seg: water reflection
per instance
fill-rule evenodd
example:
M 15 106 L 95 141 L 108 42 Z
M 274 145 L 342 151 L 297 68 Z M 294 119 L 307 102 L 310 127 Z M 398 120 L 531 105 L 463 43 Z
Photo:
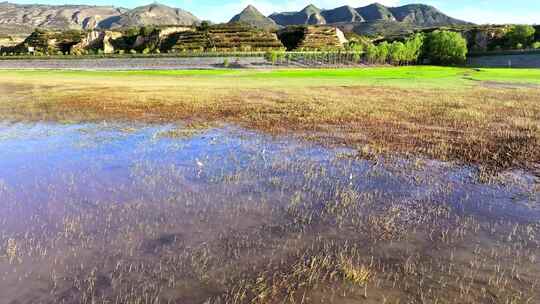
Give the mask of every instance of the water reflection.
M 286 137 L 277 138 L 230 126 L 189 129 L 182 125 L 154 125 L 115 123 L 92 124 L 2 123 L 0 129 L 0 252 L 7 252 L 0 260 L 0 270 L 3 274 L 0 289 L 7 299 L 3 303 L 47 302 L 89 303 L 117 301 L 147 303 L 168 302 L 231 302 L 239 288 L 246 293 L 245 300 L 259 297 L 256 286 L 240 284 L 260 275 L 270 265 L 289 265 L 284 257 L 292 250 L 309 251 L 321 247 L 312 255 L 348 253 L 355 259 L 369 256 L 373 262 L 370 269 L 384 273 L 387 259 L 399 260 L 405 251 L 418 257 L 437 256 L 443 259 L 428 265 L 445 268 L 448 263 L 447 253 L 466 255 L 456 265 L 456 275 L 466 270 L 472 252 L 488 252 L 500 245 L 499 233 L 516 252 L 506 254 L 524 257 L 519 263 L 506 261 L 498 266 L 520 271 L 534 283 L 540 279 L 532 256 L 537 255 L 540 225 L 540 193 L 537 179 L 525 172 L 505 172 L 488 183 L 477 182 L 477 169 L 427 160 L 384 157 L 364 160 L 353 150 L 342 148 L 331 149 Z M 407 287 L 394 283 L 393 299 L 405 299 L 410 295 L 424 292 L 426 288 L 416 276 Z M 501 299 L 509 299 L 516 288 L 524 295 L 535 296 L 530 283 L 515 281 L 501 289 Z M 449 291 L 450 284 L 450 273 L 436 275 L 439 282 L 428 297 L 435 299 Z M 373 302 L 386 297 L 391 274 L 379 275 L 379 286 L 373 286 Z M 313 289 L 296 286 L 314 302 L 326 301 Z M 486 269 L 470 287 L 484 287 L 492 274 Z M 342 296 L 334 295 L 332 302 L 355 297 L 355 289 L 348 286 Z M 377 253 L 382 243 L 399 248 L 397 253 Z M 336 277 L 350 278 L 340 261 L 336 267 Z M 480 292 L 467 291 L 467 300 L 483 299 Z M 334 286 L 334 281 L 322 276 L 320 285 Z M 357 244 L 364 252 L 357 248 L 350 252 L 346 244 Z M 395 245 L 406 239 L 406 245 Z M 275 298 L 287 297 L 276 293 Z

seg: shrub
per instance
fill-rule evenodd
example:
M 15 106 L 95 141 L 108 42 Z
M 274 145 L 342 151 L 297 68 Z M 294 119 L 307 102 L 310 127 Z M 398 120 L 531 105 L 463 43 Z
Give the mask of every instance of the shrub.
M 270 58 L 273 65 L 277 63 L 278 58 L 278 54 L 276 52 L 272 52 L 271 54 L 271 58 Z
M 540 41 L 536 42 L 535 41 L 532 45 L 532 48 L 535 49 L 540 49 Z
M 227 58 L 225 58 L 223 62 L 223 66 L 226 68 L 228 68 L 230 65 L 229 59 Z
M 433 64 L 460 64 L 466 61 L 467 52 L 468 52 L 466 39 L 459 33 L 454 32 L 437 30 L 429 34 L 426 39 L 425 50 L 427 56 Z

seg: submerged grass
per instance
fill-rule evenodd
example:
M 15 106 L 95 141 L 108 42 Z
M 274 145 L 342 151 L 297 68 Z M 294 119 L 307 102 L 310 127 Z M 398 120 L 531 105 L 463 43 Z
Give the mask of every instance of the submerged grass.
M 16 140 L 2 146 L 0 192 L 0 287 L 3 301 L 10 303 L 138 303 L 142 304 L 179 303 L 216 304 L 333 303 L 414 303 L 465 304 L 488 303 L 536 303 L 539 298 L 540 264 L 536 262 L 540 252 L 540 226 L 537 222 L 539 193 L 531 193 L 530 210 L 510 199 L 532 192 L 528 183 L 501 183 L 496 186 L 476 184 L 467 177 L 470 170 L 446 164 L 424 167 L 413 160 L 378 157 L 368 161 L 334 157 L 334 151 L 284 138 L 278 140 L 250 131 L 210 131 L 201 136 L 186 139 L 182 130 L 196 131 L 213 126 L 194 121 L 183 126 L 167 124 L 150 128 L 110 122 L 69 128 L 55 124 L 23 124 L 6 127 L 25 130 Z M 58 131 L 52 138 L 33 136 L 40 133 L 36 128 Z M 91 147 L 81 154 L 80 141 Z M 520 217 L 522 211 L 530 212 L 530 217 Z M 504 200 L 504 207 L 492 200 Z M 25 152 L 26 144 L 35 148 Z M 51 142 L 61 145 L 51 149 Z
M 479 181 L 493 171 L 519 167 L 532 168 L 539 163 L 540 90 L 534 87 L 485 87 L 472 78 L 483 72 L 465 69 L 424 67 L 395 69 L 282 71 L 65 72 L 8 72 L 0 74 L 0 119 L 7 134 L 3 136 L 0 183 L 0 303 L 144 303 L 257 304 L 290 303 L 435 303 L 439 304 L 514 303 L 533 304 L 540 300 L 540 226 L 537 221 L 539 192 L 524 172 L 522 179 L 497 175 L 502 181 L 486 186 L 470 178 L 476 170 L 423 160 L 386 157 L 383 153 L 422 156 L 479 164 Z M 256 132 L 211 132 L 222 121 L 273 134 L 292 134 L 330 145 L 348 145 L 358 150 L 325 156 L 318 145 L 309 149 L 288 137 L 285 144 Z M 103 122 L 71 128 L 41 122 Z M 535 72 L 520 71 L 525 75 L 519 82 L 534 83 Z M 515 74 L 489 70 L 500 79 L 514 79 Z M 136 122 L 156 123 L 156 128 L 137 127 Z M 40 122 L 36 128 L 33 123 L 12 125 L 6 122 Z

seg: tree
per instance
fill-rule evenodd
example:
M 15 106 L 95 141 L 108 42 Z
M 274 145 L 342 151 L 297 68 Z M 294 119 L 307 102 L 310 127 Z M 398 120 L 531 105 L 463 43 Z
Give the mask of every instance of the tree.
M 364 46 L 358 39 L 354 38 L 352 38 L 345 46 L 345 47 L 347 51 L 360 52 L 364 51 Z
M 155 28 L 151 26 L 142 26 L 140 29 L 139 34 L 145 37 L 147 37 L 151 35 L 154 32 Z
M 386 63 L 388 59 L 389 55 L 389 51 L 390 45 L 389 43 L 385 41 L 386 42 L 380 43 L 377 47 L 376 58 L 376 62 L 382 64 Z
M 518 44 L 521 44 L 523 48 L 523 46 L 530 46 L 533 41 L 534 36 L 536 31 L 534 27 L 529 25 L 515 25 L 505 34 L 505 38 L 507 42 L 509 47 L 513 48 L 517 48 Z
M 433 64 L 460 64 L 466 61 L 467 52 L 468 52 L 466 39 L 459 33 L 454 32 L 437 30 L 431 33 L 427 36 L 425 47 L 427 56 Z
M 352 58 L 353 63 L 360 63 L 361 61 L 361 54 L 363 53 L 359 52 L 354 52 Z
M 405 45 L 404 43 L 397 41 L 391 44 L 389 48 L 389 57 L 391 62 L 395 65 L 399 65 L 404 61 L 406 52 Z
M 208 21 L 202 21 L 198 27 L 198 30 L 202 32 L 207 32 L 210 28 L 210 22 Z
M 128 28 L 125 32 L 125 36 L 138 36 L 138 35 L 140 31 L 140 29 L 133 27 L 132 28 Z
M 411 37 L 406 40 L 405 45 L 404 63 L 417 63 L 420 57 L 421 56 L 425 38 L 424 34 L 415 34 L 415 35 Z
M 375 63 L 377 60 L 378 47 L 373 44 L 369 44 L 366 48 L 365 53 L 367 62 L 371 64 Z

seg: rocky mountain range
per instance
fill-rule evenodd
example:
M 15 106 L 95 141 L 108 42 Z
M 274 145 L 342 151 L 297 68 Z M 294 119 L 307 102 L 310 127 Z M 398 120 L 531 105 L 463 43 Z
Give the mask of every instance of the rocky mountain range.
M 364 7 L 356 8 L 349 6 L 343 6 L 332 9 L 320 9 L 312 4 L 297 12 L 291 12 L 275 13 L 266 17 L 254 7 L 250 5 L 242 12 L 234 17 L 230 22 L 243 22 L 259 28 L 268 29 L 280 28 L 295 25 L 334 25 L 347 32 L 354 32 L 365 35 L 391 34 L 407 32 L 420 28 L 443 26 L 464 25 L 469 23 L 448 16 L 432 6 L 420 4 L 414 4 L 397 7 L 388 7 L 375 3 Z
M 446 15 L 434 7 L 428 5 L 418 4 L 414 4 L 397 7 L 388 7 L 375 3 L 364 7 L 354 8 L 350 6 L 344 6 L 333 9 L 324 10 L 320 9 L 313 5 L 309 5 L 299 12 L 274 13 L 268 17 L 273 20 L 280 26 L 299 25 L 297 24 L 315 25 L 347 23 L 369 22 L 382 20 L 400 22 L 424 26 L 434 26 L 467 24 L 467 22 L 456 19 Z
M 127 9 L 110 6 L 66 5 L 20 5 L 7 2 L 0 2 L 0 34 L 27 34 L 36 28 L 65 30 L 70 29 L 109 29 L 123 27 L 150 25 L 191 25 L 200 21 L 192 14 L 181 9 L 158 4 L 152 4 L 132 9 Z
M 69 29 L 109 29 L 148 25 L 192 25 L 199 22 L 198 18 L 184 10 L 154 3 L 149 5 L 131 9 L 121 8 L 110 6 L 68 5 L 20 5 L 7 2 L 0 2 L 0 34 L 28 34 L 35 28 L 64 30 Z M 343 6 L 332 9 L 320 9 L 313 5 L 309 5 L 299 12 L 293 12 L 275 13 L 267 17 L 250 5 L 240 13 L 232 18 L 230 22 L 239 22 L 244 23 L 267 30 L 272 30 L 292 25 L 323 25 L 328 24 L 340 26 L 343 30 L 363 31 L 358 29 L 370 28 L 369 24 L 374 23 L 380 27 L 382 21 L 389 26 L 397 28 L 445 26 L 466 24 L 466 22 L 448 16 L 432 6 L 420 4 L 414 4 L 397 7 L 388 7 L 375 3 L 364 7 L 356 8 L 349 6 Z

